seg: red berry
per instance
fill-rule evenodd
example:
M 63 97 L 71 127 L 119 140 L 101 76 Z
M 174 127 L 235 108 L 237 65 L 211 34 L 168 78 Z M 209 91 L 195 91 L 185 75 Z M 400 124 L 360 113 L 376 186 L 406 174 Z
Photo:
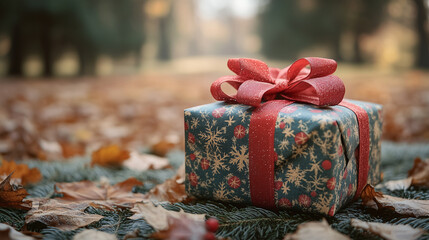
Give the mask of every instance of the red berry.
M 204 236 L 204 240 L 215 240 L 216 239 L 215 234 L 211 232 L 207 232 Z
M 205 225 L 206 223 L 206 229 L 209 231 L 214 233 L 215 232 L 218 230 L 219 224 L 218 220 L 215 218 L 208 218 L 210 219 L 206 220 Z

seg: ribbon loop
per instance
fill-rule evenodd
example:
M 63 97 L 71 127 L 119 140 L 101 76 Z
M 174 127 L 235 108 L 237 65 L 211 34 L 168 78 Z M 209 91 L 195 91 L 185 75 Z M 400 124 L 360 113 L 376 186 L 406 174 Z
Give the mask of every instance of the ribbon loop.
M 337 65 L 334 60 L 322 58 L 311 57 L 299 59 L 290 66 L 284 69 L 270 68 L 263 62 L 255 59 L 239 58 L 229 59 L 227 66 L 238 76 L 225 76 L 220 78 L 213 83 L 211 87 L 212 96 L 217 100 L 244 104 L 256 107 L 260 105 L 262 101 L 268 101 L 277 98 L 303 102 L 318 105 L 336 105 L 342 101 L 345 93 L 345 88 L 343 83 L 338 77 L 331 75 L 335 72 Z M 222 91 L 221 85 L 226 82 L 237 89 L 237 94 L 231 97 Z M 308 70 L 306 66 L 310 67 Z

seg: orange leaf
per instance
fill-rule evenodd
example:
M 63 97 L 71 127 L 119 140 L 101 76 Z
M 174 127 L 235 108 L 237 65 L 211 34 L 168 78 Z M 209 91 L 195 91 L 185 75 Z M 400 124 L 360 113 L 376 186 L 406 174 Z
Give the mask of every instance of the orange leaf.
M 130 154 L 129 151 L 120 148 L 119 146 L 115 145 L 112 145 L 103 147 L 92 153 L 92 157 L 91 166 L 98 165 L 108 167 L 117 167 L 121 166 L 123 162 L 129 158 L 130 158 Z
M 163 140 L 160 141 L 152 146 L 151 149 L 151 153 L 152 153 L 158 156 L 163 157 L 173 148 L 175 147 L 175 144 L 169 141 Z
M 17 164 L 13 161 L 7 161 L 3 160 L 1 165 L 0 168 L 0 176 L 5 175 L 11 174 L 13 172 L 11 179 L 18 179 L 22 185 L 25 185 L 34 183 L 39 182 L 42 178 L 42 176 L 40 172 L 37 168 L 29 168 L 28 165 L 24 164 Z
M 6 208 L 10 208 L 27 210 L 31 209 L 32 203 L 28 200 L 24 200 L 24 199 L 28 194 L 26 190 L 20 186 L 11 185 L 10 183 L 11 175 L 13 174 L 9 174 L 0 184 L 0 207 Z

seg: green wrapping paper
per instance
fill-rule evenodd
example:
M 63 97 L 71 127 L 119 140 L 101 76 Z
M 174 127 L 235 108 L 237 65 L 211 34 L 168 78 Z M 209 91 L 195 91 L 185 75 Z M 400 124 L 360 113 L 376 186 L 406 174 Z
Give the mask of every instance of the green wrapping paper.
M 281 209 L 298 209 L 332 216 L 343 206 L 352 201 L 357 187 L 357 173 L 356 150 L 359 144 L 359 130 L 356 114 L 344 106 L 318 107 L 313 105 L 298 103 L 294 103 L 283 108 L 277 116 L 275 130 L 274 149 L 277 155 L 274 184 L 276 206 Z M 186 189 L 187 193 L 198 198 L 251 205 L 249 177 L 249 131 L 250 117 L 255 107 L 238 104 L 229 104 L 222 102 L 217 102 L 210 104 L 194 107 L 185 110 L 186 163 Z M 368 184 L 376 184 L 380 179 L 380 139 L 382 131 L 381 106 L 376 104 L 364 102 L 347 100 L 361 107 L 368 113 L 370 130 L 370 147 Z

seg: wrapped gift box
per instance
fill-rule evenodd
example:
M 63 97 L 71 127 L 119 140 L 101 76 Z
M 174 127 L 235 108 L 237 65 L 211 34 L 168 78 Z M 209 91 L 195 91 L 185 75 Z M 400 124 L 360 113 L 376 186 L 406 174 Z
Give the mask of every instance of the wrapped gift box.
M 275 207 L 282 209 L 291 208 L 331 215 L 355 198 L 358 182 L 358 161 L 360 137 L 359 124 L 356 113 L 345 106 L 321 106 L 296 102 L 283 106 L 276 117 L 274 131 L 274 165 L 273 182 Z M 249 160 L 249 128 L 252 114 L 256 108 L 248 105 L 217 102 L 191 108 L 185 110 L 186 166 L 186 190 L 188 194 L 199 198 L 252 205 Z M 348 102 L 361 108 L 367 113 L 369 122 L 369 151 L 367 179 L 365 182 L 375 184 L 380 180 L 380 139 L 382 131 L 381 106 L 371 103 L 348 100 Z M 255 171 L 265 170 L 262 168 Z

